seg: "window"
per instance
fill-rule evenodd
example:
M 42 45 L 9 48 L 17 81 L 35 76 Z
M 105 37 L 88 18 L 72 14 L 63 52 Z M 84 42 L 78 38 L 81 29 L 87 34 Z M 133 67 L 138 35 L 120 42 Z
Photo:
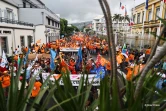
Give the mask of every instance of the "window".
M 26 2 L 23 2 L 23 8 L 26 8 Z
M 50 19 L 48 17 L 48 25 L 50 25 Z
M 55 22 L 55 26 L 57 27 L 57 22 Z
M 32 4 L 30 4 L 30 8 L 33 8 Z
M 144 21 L 144 10 L 142 13 L 142 24 Z M 146 21 L 146 20 L 145 19 L 145 21 Z
M 3 31 L 3 34 L 11 34 L 11 31 Z
M 20 39 L 20 43 L 21 47 L 24 46 L 25 46 L 25 40 L 24 36 L 21 36 Z
M 9 10 L 7 10 L 7 19 L 13 19 L 13 12 Z
M 165 13 L 164 17 L 166 20 L 166 10 L 165 8 Z
M 52 21 L 52 26 L 54 26 L 54 21 Z
M 137 16 L 137 23 L 140 23 L 140 13 L 138 13 Z
M 135 24 L 135 15 L 133 15 L 133 21 Z
M 50 44 L 51 40 L 50 35 L 48 38 L 48 41 Z
M 148 17 L 148 21 L 152 20 L 152 12 L 153 11 L 149 10 Z
M 28 38 L 28 47 L 31 48 L 31 44 L 33 41 L 33 40 L 32 36 L 28 36 L 27 40 Z
M 156 10 L 156 19 L 157 21 L 159 16 L 160 18 L 160 7 L 157 7 Z
M 7 37 L 1 37 L 1 51 L 5 50 L 3 51 L 6 53 L 8 53 L 8 46 L 7 42 L 8 44 Z

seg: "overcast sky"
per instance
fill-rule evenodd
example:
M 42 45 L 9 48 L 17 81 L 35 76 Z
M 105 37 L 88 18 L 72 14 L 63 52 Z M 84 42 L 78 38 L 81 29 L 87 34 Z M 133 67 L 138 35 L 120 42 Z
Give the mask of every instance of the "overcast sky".
M 98 0 L 40 0 L 43 1 L 46 5 L 46 6 L 56 13 L 59 14 L 60 14 L 61 18 L 64 18 L 68 20 L 70 24 L 71 23 L 81 22 L 88 21 L 92 21 L 97 15 L 101 15 L 102 13 L 102 11 L 98 2 Z M 124 6 L 126 5 L 127 12 L 130 16 L 131 15 L 131 11 L 130 10 L 135 6 L 133 5 L 138 5 L 146 1 L 147 0 L 135 0 L 135 2 L 134 4 L 134 0 L 109 0 L 108 1 L 110 5 L 111 10 L 113 14 L 116 13 L 121 13 L 123 15 L 125 14 L 125 10 L 121 10 L 119 9 L 120 5 L 120 1 L 121 1 Z

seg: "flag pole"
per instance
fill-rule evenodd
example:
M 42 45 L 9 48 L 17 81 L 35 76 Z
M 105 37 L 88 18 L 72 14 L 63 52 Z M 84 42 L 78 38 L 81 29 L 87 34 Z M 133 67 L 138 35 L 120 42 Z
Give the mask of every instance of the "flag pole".
M 142 33 L 142 38 L 144 38 L 144 23 L 146 19 L 146 10 L 149 10 L 148 9 L 148 7 L 146 7 L 146 1 L 145 3 L 144 16 L 143 20 Z M 141 45 L 140 50 L 141 52 L 141 48 L 143 45 L 143 40 L 145 39 L 141 40 Z M 146 9 L 146 8 L 147 8 L 147 9 Z

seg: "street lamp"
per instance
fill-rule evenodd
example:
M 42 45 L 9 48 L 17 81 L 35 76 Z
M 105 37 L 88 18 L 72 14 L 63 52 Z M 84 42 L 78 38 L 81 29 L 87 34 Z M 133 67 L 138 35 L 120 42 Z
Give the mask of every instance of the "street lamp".
M 47 43 L 47 38 L 49 34 L 50 30 L 48 29 L 44 31 L 46 38 L 46 45 Z

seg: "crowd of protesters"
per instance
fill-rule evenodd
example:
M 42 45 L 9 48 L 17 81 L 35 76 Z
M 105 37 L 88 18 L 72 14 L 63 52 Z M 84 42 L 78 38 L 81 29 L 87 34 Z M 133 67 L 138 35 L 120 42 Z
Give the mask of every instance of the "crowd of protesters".
M 3 88 L 6 88 L 10 86 L 10 78 L 12 70 L 13 70 L 13 76 L 16 77 L 18 70 L 19 66 L 20 67 L 22 68 L 21 72 L 20 81 L 22 80 L 24 74 L 26 74 L 26 76 L 27 88 L 32 76 L 36 78 L 36 83 L 34 84 L 34 88 L 31 96 L 33 97 L 37 96 L 38 93 L 42 84 L 42 78 L 41 73 L 51 73 L 50 62 L 50 58 L 42 57 L 38 58 L 36 55 L 36 58 L 24 61 L 24 60 L 27 54 L 50 54 L 50 49 L 56 51 L 57 55 L 55 59 L 54 58 L 54 63 L 56 66 L 55 71 L 54 69 L 54 74 L 61 74 L 64 66 L 67 66 L 67 68 L 71 74 L 82 74 L 80 73 L 94 74 L 96 73 L 95 69 L 100 65 L 101 65 L 106 68 L 106 73 L 109 74 L 111 69 L 111 65 L 109 61 L 105 58 L 101 56 L 103 55 L 107 55 L 108 53 L 108 43 L 105 39 L 103 40 L 96 37 L 74 35 L 74 36 L 67 38 L 60 39 L 50 43 L 44 44 L 40 44 L 40 41 L 37 41 L 37 43 L 32 45 L 31 48 L 25 47 L 21 47 L 20 50 L 18 45 L 18 47 L 14 52 L 14 61 L 13 63 L 11 59 L 8 59 L 8 63 L 3 67 L 1 64 L 0 69 L 0 79 Z M 117 52 L 117 65 L 120 70 L 126 74 L 126 78 L 127 80 L 131 80 L 134 71 L 134 75 L 137 75 L 139 71 L 140 70 L 145 66 L 151 52 L 151 48 L 150 47 L 144 50 L 138 51 L 139 50 L 134 50 L 126 46 L 122 46 L 118 45 L 116 50 Z M 76 67 L 78 57 L 76 55 L 78 54 L 73 54 L 72 52 L 64 53 L 62 53 L 60 49 L 67 48 L 77 49 L 81 47 L 82 51 L 82 61 L 81 65 L 77 66 Z M 163 73 L 166 73 L 166 61 L 159 63 L 155 65 L 154 69 L 160 68 L 159 67 L 162 63 L 163 65 Z M 18 62 L 20 58 L 24 58 L 24 59 L 21 61 L 25 63 L 21 64 Z M 97 59 L 92 57 L 93 54 L 97 56 L 98 54 Z M 2 62 L 2 58 L 0 61 Z

